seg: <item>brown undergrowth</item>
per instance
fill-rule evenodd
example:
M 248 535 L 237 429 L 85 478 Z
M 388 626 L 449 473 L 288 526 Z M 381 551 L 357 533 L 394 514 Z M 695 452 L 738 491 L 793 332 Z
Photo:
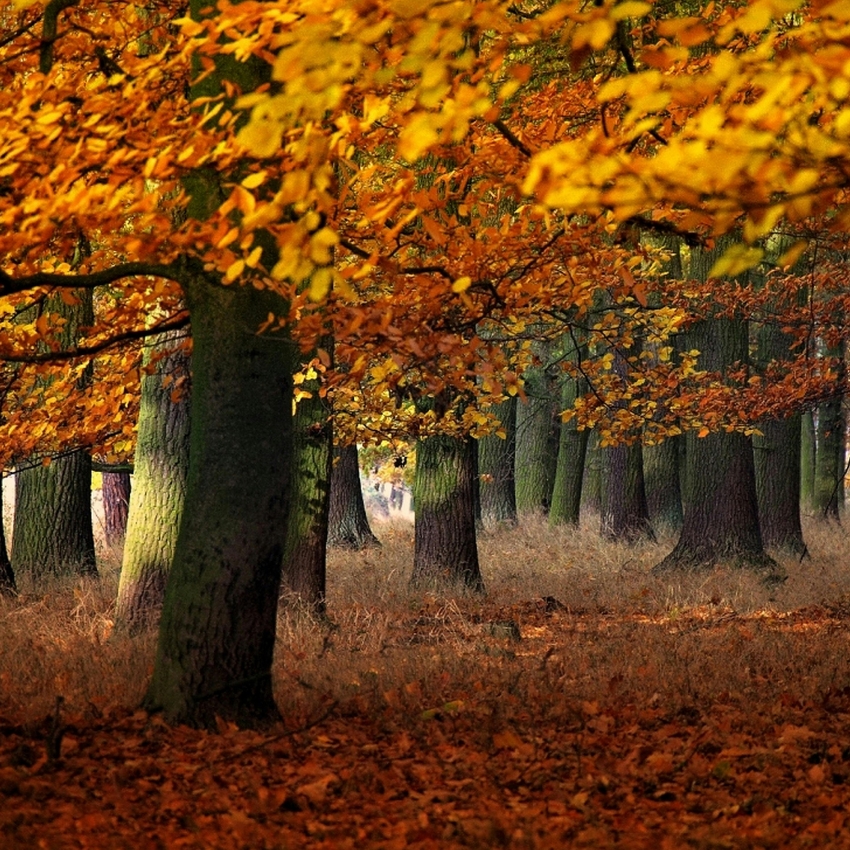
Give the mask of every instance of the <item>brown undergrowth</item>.
M 843 811 L 850 800 L 850 581 L 841 529 L 813 524 L 806 530 L 811 559 L 784 562 L 789 581 L 771 591 L 747 573 L 726 569 L 666 582 L 649 575 L 673 541 L 630 547 L 604 543 L 591 531 L 556 530 L 535 519 L 482 536 L 480 548 L 487 593 L 482 597 L 409 591 L 412 532 L 408 525 L 378 525 L 381 549 L 332 553 L 329 568 L 329 623 L 316 623 L 292 605 L 282 607 L 274 678 L 284 723 L 269 736 L 222 727 L 218 735 L 169 728 L 136 710 L 150 672 L 155 644 L 152 634 L 132 639 L 110 634 L 116 570 L 105 563 L 101 581 L 60 583 L 0 604 L 0 794 L 9 800 L 0 819 L 0 846 L 91 847 L 452 847 L 665 846 L 724 847 L 845 846 Z M 62 697 L 60 724 L 49 718 Z

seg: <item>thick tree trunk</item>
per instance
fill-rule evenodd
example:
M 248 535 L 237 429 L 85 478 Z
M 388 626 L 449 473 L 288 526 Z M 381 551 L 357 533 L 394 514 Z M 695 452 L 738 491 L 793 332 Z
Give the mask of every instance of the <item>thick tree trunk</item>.
M 12 561 L 18 579 L 25 574 L 36 580 L 48 575 L 76 574 L 83 575 L 97 575 L 91 509 L 91 458 L 85 451 L 79 450 L 53 460 L 48 466 L 40 465 L 23 469 L 16 474 L 16 499 L 13 532 Z
M 484 527 L 498 526 L 502 524 L 513 525 L 517 524 L 517 512 L 514 468 L 516 449 L 516 419 L 517 399 L 515 396 L 494 407 L 493 412 L 498 419 L 505 434 L 504 439 L 494 433 L 478 440 L 478 462 L 480 489 L 481 519 Z
M 800 432 L 801 418 L 799 414 L 794 414 L 786 419 L 765 421 L 759 425 L 762 435 L 753 438 L 760 525 L 765 546 L 796 555 L 802 555 L 806 550 L 801 524 L 800 507 L 800 457 L 801 443 Z
M 752 444 L 750 438 L 738 432 L 719 431 L 700 438 L 692 431 L 687 434 L 685 504 L 683 528 L 677 546 L 654 570 L 657 574 L 678 569 L 693 569 L 711 566 L 719 562 L 731 562 L 736 565 L 767 571 L 772 579 L 779 576 L 779 566 L 765 554 L 759 523 Z M 748 334 L 745 322 L 723 318 L 713 318 L 702 322 L 692 331 L 694 346 L 701 351 L 700 367 L 708 370 L 722 372 L 734 362 L 747 362 Z
M 371 530 L 365 508 L 359 470 L 358 451 L 356 444 L 336 448 L 334 453 L 335 459 L 331 475 L 328 544 L 333 547 L 346 548 L 357 550 L 372 546 L 380 546 L 380 542 Z
M 55 458 L 47 467 L 36 461 L 32 466 L 25 465 L 16 476 L 16 500 L 12 547 L 12 564 L 19 580 L 25 573 L 36 580 L 45 575 L 67 573 L 85 575 L 97 575 L 91 507 L 91 488 L 92 468 L 91 459 L 86 451 L 79 450 Z M 45 311 L 62 317 L 65 321 L 59 342 L 63 348 L 70 349 L 77 341 L 83 328 L 93 323 L 93 296 L 90 290 L 75 292 L 75 303 L 69 303 L 57 296 L 48 299 Z M 91 371 L 89 367 L 83 381 L 91 380 Z
M 310 397 L 302 397 L 298 402 L 293 422 L 293 463 L 291 504 L 283 560 L 283 592 L 292 596 L 316 613 L 324 613 L 326 590 L 326 557 L 329 522 L 329 507 L 333 454 L 333 438 L 330 412 L 324 399 L 319 396 L 319 380 L 306 382 L 301 387 L 311 392 Z
M 103 472 L 102 477 L 102 491 L 104 522 L 104 535 L 107 546 L 119 548 L 123 546 L 127 527 L 131 489 L 131 477 L 129 472 Z
M 630 543 L 655 538 L 649 519 L 644 480 L 642 446 L 638 443 L 609 447 L 604 450 L 603 487 L 603 501 L 601 525 L 602 536 L 607 539 Z
M 199 273 L 185 285 L 193 335 L 190 460 L 185 505 L 163 605 L 154 673 L 144 704 L 151 710 L 161 710 L 170 721 L 212 727 L 217 716 L 243 726 L 264 724 L 279 717 L 272 695 L 271 671 L 292 466 L 293 345 L 285 330 L 256 333 L 269 314 L 286 315 L 287 305 L 276 293 L 246 285 L 225 286 Z
M 602 480 L 603 450 L 599 445 L 598 432 L 594 430 L 589 433 L 582 488 L 582 500 L 581 505 L 582 509 L 602 515 Z
M 477 591 L 483 591 L 483 580 L 480 572 L 477 549 L 474 500 L 476 467 L 474 458 L 475 444 L 473 439 L 439 435 L 417 441 L 414 492 L 415 507 L 415 545 L 412 584 L 418 587 L 456 585 Z
M 157 358 L 154 373 L 143 376 L 133 482 L 116 611 L 116 623 L 133 631 L 155 625 L 162 605 L 167 575 L 173 559 L 185 498 L 189 459 L 190 358 L 174 338 L 165 336 L 157 340 L 151 350 Z M 180 385 L 180 394 L 172 399 L 172 390 Z
M 644 447 L 643 452 L 645 487 L 650 520 L 654 527 L 671 532 L 680 532 L 683 521 L 682 498 L 680 476 L 681 448 L 684 442 L 680 436 L 667 437 L 661 444 Z
M 519 513 L 548 512 L 551 502 L 557 460 L 559 433 L 557 416 L 559 399 L 544 369 L 540 367 L 530 370 L 524 378 L 524 386 L 527 397 L 526 401 L 517 404 L 515 470 L 516 507 Z
M 785 418 L 762 421 L 759 426 L 762 435 L 753 438 L 760 526 L 765 547 L 801 556 L 806 550 L 802 531 L 800 511 L 801 497 L 801 415 L 796 413 Z M 791 359 L 794 340 L 775 323 L 764 323 L 757 332 L 757 354 L 762 370 L 773 364 L 788 363 Z

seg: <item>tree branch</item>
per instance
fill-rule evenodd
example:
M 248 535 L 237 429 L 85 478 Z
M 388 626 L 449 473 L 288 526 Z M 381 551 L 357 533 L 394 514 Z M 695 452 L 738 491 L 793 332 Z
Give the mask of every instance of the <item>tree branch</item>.
M 73 289 L 87 289 L 110 284 L 127 277 L 140 276 L 160 277 L 181 283 L 185 276 L 182 269 L 177 263 L 163 264 L 140 262 L 129 262 L 116 265 L 100 271 L 84 274 L 47 273 L 41 272 L 17 278 L 0 269 L 0 297 L 18 293 L 44 286 Z

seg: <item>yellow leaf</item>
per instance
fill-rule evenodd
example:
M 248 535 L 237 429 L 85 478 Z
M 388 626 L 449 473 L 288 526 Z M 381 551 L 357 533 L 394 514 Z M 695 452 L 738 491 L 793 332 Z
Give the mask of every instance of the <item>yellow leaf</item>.
M 252 189 L 256 188 L 262 184 L 266 178 L 266 171 L 259 171 L 249 175 L 241 181 L 241 185 L 247 189 Z
M 324 267 L 316 270 L 310 278 L 309 295 L 310 299 L 316 302 L 324 300 L 330 291 L 333 281 L 333 269 L 328 267 Z
M 651 4 L 646 2 L 639 2 L 639 0 L 627 0 L 627 2 L 620 3 L 611 10 L 611 17 L 616 20 L 621 20 L 632 17 L 639 17 L 645 15 L 652 9 Z
M 702 426 L 697 433 L 698 438 L 703 438 L 709 435 L 710 431 L 706 426 Z
M 224 279 L 226 283 L 231 283 L 242 274 L 245 267 L 245 260 L 241 258 L 231 264 L 226 271 Z
M 452 291 L 456 293 L 462 293 L 470 287 L 472 283 L 472 279 L 468 276 L 463 276 L 455 280 L 452 286 Z

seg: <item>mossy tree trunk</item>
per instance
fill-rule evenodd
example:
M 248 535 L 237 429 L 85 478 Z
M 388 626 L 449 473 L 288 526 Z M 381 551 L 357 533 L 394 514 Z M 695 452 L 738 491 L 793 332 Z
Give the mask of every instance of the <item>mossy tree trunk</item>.
M 371 546 L 379 546 L 380 542 L 371 530 L 366 512 L 360 478 L 357 444 L 337 447 L 334 452 L 335 460 L 331 475 L 328 544 L 333 547 L 346 548 L 357 550 Z
M 416 446 L 416 466 L 414 484 L 415 518 L 415 540 L 412 582 L 416 587 L 458 586 L 476 591 L 484 590 L 478 559 L 475 516 L 475 442 L 472 438 L 437 435 L 418 440 Z
M 155 625 L 162 604 L 167 576 L 172 563 L 185 499 L 189 459 L 191 379 L 189 355 L 173 335 L 163 335 L 147 350 L 146 359 L 154 356 L 155 371 L 143 377 L 142 382 L 134 478 L 116 610 L 116 623 L 133 631 Z
M 16 476 L 16 497 L 11 560 L 18 579 L 27 574 L 36 580 L 45 575 L 69 573 L 83 575 L 97 575 L 91 506 L 92 461 L 87 451 L 80 449 L 55 458 L 46 466 L 37 461 L 24 465 Z M 82 328 L 93 324 L 93 295 L 91 290 L 76 291 L 74 303 L 69 303 L 59 296 L 47 300 L 45 311 L 64 317 L 65 322 L 59 342 L 63 349 L 70 349 L 75 345 Z M 90 367 L 82 380 L 91 381 Z
M 144 701 L 147 709 L 162 711 L 169 721 L 211 727 L 217 717 L 245 726 L 262 725 L 278 718 L 271 687 L 271 670 L 292 468 L 293 345 L 285 329 L 259 335 L 256 331 L 269 314 L 286 315 L 287 303 L 274 292 L 245 285 L 225 286 L 198 270 L 184 285 L 193 333 L 190 459 L 183 516 L 165 592 L 153 678 Z
M 548 512 L 551 504 L 559 443 L 558 413 L 559 391 L 547 374 L 546 369 L 542 366 L 528 370 L 523 380 L 527 400 L 517 403 L 516 430 L 515 474 L 516 506 L 519 513 Z
M 478 464 L 480 487 L 481 520 L 484 527 L 498 526 L 502 524 L 513 525 L 517 524 L 517 511 L 514 468 L 516 449 L 516 419 L 517 399 L 514 395 L 492 409 L 493 414 L 499 421 L 505 436 L 503 438 L 493 433 L 478 440 Z
M 127 527 L 131 489 L 131 476 L 129 472 L 102 472 L 102 491 L 104 522 L 104 536 L 107 546 L 118 548 L 123 546 Z
M 283 591 L 316 613 L 324 613 L 326 590 L 326 557 L 329 523 L 329 510 L 333 453 L 333 440 L 331 412 L 325 400 L 320 394 L 320 379 L 303 382 L 300 388 L 310 393 L 309 397 L 303 397 L 298 401 L 293 421 L 293 463 L 291 504 L 283 560 Z
M 800 474 L 801 480 L 801 506 L 804 511 L 809 511 L 813 509 L 816 454 L 816 439 L 814 419 L 812 412 L 808 410 L 801 415 L 801 470 Z

